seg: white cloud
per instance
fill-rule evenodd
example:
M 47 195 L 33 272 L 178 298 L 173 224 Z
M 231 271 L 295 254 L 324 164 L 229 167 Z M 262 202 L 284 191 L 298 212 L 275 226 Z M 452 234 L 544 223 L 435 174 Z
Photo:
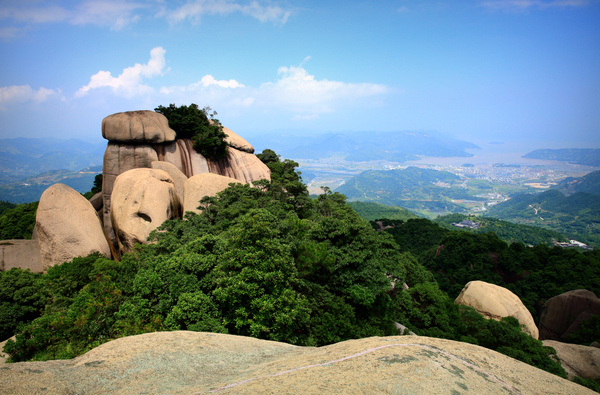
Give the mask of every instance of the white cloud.
M 283 9 L 282 7 L 268 3 L 263 5 L 264 1 L 259 1 L 255 0 L 251 1 L 211 0 L 193 0 L 172 11 L 167 11 L 168 18 L 171 23 L 177 23 L 189 18 L 197 23 L 202 15 L 225 15 L 235 13 L 241 13 L 252 17 L 262 22 L 270 22 L 278 24 L 285 24 L 287 20 L 291 15 L 291 11 Z
M 329 113 L 349 108 L 355 105 L 370 105 L 390 91 L 385 85 L 369 83 L 355 83 L 318 79 L 301 66 L 291 66 L 278 68 L 278 78 L 274 81 L 261 84 L 256 87 L 249 87 L 233 79 L 227 80 L 217 80 L 210 74 L 205 75 L 200 81 L 184 86 L 176 86 L 164 87 L 159 90 L 162 95 L 168 96 L 167 100 L 160 101 L 181 103 L 200 102 L 220 109 L 225 108 L 236 111 L 246 108 L 265 113 L 276 112 L 281 115 L 287 114 L 288 118 L 297 121 L 315 120 L 321 114 Z M 308 57 L 302 63 L 307 62 Z
M 35 91 L 30 85 L 12 85 L 14 86 L 0 87 L 0 109 L 5 111 L 8 104 L 17 103 L 33 102 L 40 103 L 45 101 L 52 96 L 60 96 L 60 91 L 41 87 Z
M 153 93 L 154 89 L 151 87 L 142 83 L 143 78 L 147 79 L 158 75 L 162 75 L 165 70 L 165 55 L 166 51 L 161 47 L 156 47 L 151 50 L 150 55 L 150 59 L 147 64 L 138 64 L 124 69 L 122 73 L 117 77 L 113 77 L 109 71 L 100 71 L 91 77 L 89 83 L 78 90 L 75 95 L 77 97 L 82 97 L 89 93 L 93 89 L 108 87 L 118 96 L 131 97 L 138 95 Z
M 0 9 L 0 20 L 10 20 L 21 28 L 23 24 L 29 25 L 66 22 L 75 25 L 83 25 L 90 24 L 102 26 L 110 26 L 113 30 L 118 30 L 129 24 L 137 22 L 141 16 L 135 12 L 151 6 L 140 2 L 116 0 L 86 0 L 79 2 L 72 3 L 71 8 L 58 5 L 43 5 L 39 2 L 15 1 L 8 1 L 6 5 Z
M 206 87 L 214 85 L 224 88 L 237 88 L 244 87 L 244 85 L 233 79 L 227 80 L 216 80 L 212 75 L 208 74 L 200 79 L 200 84 Z
M 480 6 L 494 10 L 523 11 L 534 8 L 537 9 L 558 8 L 571 7 L 580 7 L 590 5 L 590 0 L 551 0 L 547 1 L 537 0 L 492 0 L 488 1 L 480 2 Z
M 112 29 L 119 30 L 127 25 L 137 22 L 140 18 L 140 14 L 135 14 L 135 11 L 147 7 L 146 5 L 136 2 L 130 2 L 118 0 L 90 0 L 80 3 L 71 17 L 70 22 L 77 25 L 93 24 L 107 26 L 111 26 Z
M 370 97 L 377 96 L 387 93 L 388 89 L 385 85 L 369 83 L 354 83 L 335 81 L 324 79 L 319 80 L 307 72 L 303 67 L 296 66 L 280 67 L 278 73 L 280 77 L 276 82 L 262 84 L 259 89 L 262 97 L 267 101 L 290 107 L 301 113 L 324 113 L 333 111 L 337 107 Z

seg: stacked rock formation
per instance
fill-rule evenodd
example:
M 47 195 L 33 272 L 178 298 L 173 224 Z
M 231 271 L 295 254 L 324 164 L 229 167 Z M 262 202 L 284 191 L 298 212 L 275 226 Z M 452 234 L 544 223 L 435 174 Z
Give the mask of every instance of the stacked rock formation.
M 510 316 L 516 318 L 533 338 L 538 339 L 539 333 L 531 314 L 523 304 L 518 296 L 507 289 L 499 286 L 481 281 L 470 281 L 463 289 L 455 301 L 455 303 L 472 307 L 479 313 L 485 317 L 500 320 L 501 318 Z
M 223 128 L 227 135 L 228 149 L 227 156 L 217 161 L 209 160 L 194 150 L 190 139 L 178 139 L 175 131 L 170 128 L 166 116 L 152 111 L 130 111 L 107 116 L 102 123 L 102 134 L 108 141 L 104 157 L 102 191 L 88 201 L 72 188 L 62 184 L 53 185 L 45 191 L 40 200 L 33 241 L 4 241 L 0 247 L 0 270 L 7 270 L 13 267 L 28 268 L 36 272 L 46 271 L 49 267 L 95 252 L 114 258 L 128 250 L 136 243 L 145 243 L 149 234 L 166 220 L 180 217 L 187 211 L 197 212 L 198 202 L 205 196 L 213 196 L 233 183 L 249 183 L 262 179 L 270 179 L 270 169 L 254 155 L 254 148 L 244 139 L 229 129 Z
M 192 148 L 193 142 L 188 139 L 176 139 L 176 132 L 169 128 L 167 119 L 161 114 L 151 111 L 133 111 L 110 115 L 102 121 L 102 136 L 109 141 L 104 157 L 102 196 L 103 203 L 102 212 L 104 228 L 111 242 L 126 249 L 132 240 L 141 241 L 134 235 L 126 236 L 121 232 L 120 240 L 115 236 L 112 211 L 113 189 L 118 176 L 132 169 L 149 168 L 165 171 L 171 177 L 169 183 L 173 184 L 179 206 L 191 211 L 195 210 L 201 197 L 198 189 L 189 195 L 196 201 L 185 201 L 184 185 L 188 178 L 201 174 L 210 173 L 214 176 L 210 179 L 220 186 L 204 186 L 207 195 L 215 194 L 226 187 L 232 182 L 250 183 L 260 179 L 270 179 L 270 170 L 253 154 L 254 149 L 247 141 L 228 129 L 224 128 L 229 145 L 227 156 L 219 161 L 208 160 Z M 156 220 L 146 221 L 147 233 L 160 225 Z M 173 205 L 170 213 L 172 219 L 180 214 Z M 138 217 L 143 219 L 145 214 L 140 211 Z M 142 192 L 131 192 L 137 194 Z

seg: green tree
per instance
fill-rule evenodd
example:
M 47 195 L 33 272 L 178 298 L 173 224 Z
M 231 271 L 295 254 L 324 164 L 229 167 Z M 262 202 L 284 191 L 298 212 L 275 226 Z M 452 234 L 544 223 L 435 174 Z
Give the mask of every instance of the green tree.
M 218 160 L 226 157 L 228 145 L 226 141 L 227 135 L 223 132 L 223 128 L 218 119 L 215 118 L 216 112 L 212 112 L 210 107 L 199 108 L 195 103 L 188 106 L 183 105 L 177 108 L 175 104 L 171 104 L 167 107 L 161 105 L 154 109 L 155 111 L 164 115 L 168 119 L 170 127 L 175 130 L 179 139 L 191 139 L 193 142 L 193 148 L 209 160 Z
M 31 239 L 35 224 L 35 220 L 38 204 L 40 202 L 34 202 L 32 203 L 20 204 L 11 209 L 5 210 L 0 216 L 0 240 L 13 239 Z

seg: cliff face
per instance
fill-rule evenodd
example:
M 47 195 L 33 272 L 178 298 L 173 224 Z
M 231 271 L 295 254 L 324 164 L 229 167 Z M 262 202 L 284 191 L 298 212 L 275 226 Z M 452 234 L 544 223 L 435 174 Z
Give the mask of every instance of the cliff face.
M 211 333 L 176 331 L 151 333 L 114 340 L 104 344 L 75 359 L 7 364 L 2 367 L 0 393 L 75 393 L 98 394 L 180 393 L 191 394 L 217 391 L 254 394 L 259 393 L 381 393 L 433 394 L 443 393 L 576 394 L 594 394 L 591 390 L 498 353 L 475 345 L 440 339 L 414 336 L 377 337 L 346 341 L 319 348 L 293 346 L 288 344 L 245 337 Z

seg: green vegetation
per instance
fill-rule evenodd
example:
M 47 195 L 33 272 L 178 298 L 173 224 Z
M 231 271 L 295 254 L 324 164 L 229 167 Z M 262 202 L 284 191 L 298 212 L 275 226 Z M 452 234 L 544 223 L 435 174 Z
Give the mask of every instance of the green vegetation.
M 0 339 L 6 339 L 14 335 L 20 324 L 24 324 L 31 321 L 39 316 L 46 301 L 41 293 L 43 288 L 40 282 L 42 275 L 14 268 L 8 271 L 0 272 Z
M 582 177 L 578 178 L 569 177 L 564 179 L 557 185 L 551 189 L 556 189 L 568 196 L 574 194 L 578 192 L 585 192 L 597 195 L 600 195 L 600 171 L 594 171 Z
M 16 205 L 16 204 L 6 201 L 0 200 L 0 215 L 6 211 L 6 210 L 14 208 Z
M 100 192 L 102 191 L 102 185 L 103 175 L 99 174 L 95 176 L 92 188 L 91 190 L 83 194 L 84 197 L 89 200 L 90 199 L 95 195 Z
M 582 253 L 575 250 L 541 245 L 526 247 L 521 243 L 513 243 L 509 245 L 492 232 L 481 234 L 446 229 L 426 219 L 417 219 L 397 223 L 385 231 L 393 235 L 401 251 L 407 251 L 417 257 L 420 263 L 433 273 L 441 289 L 452 298 L 456 298 L 466 283 L 475 279 L 503 286 L 515 293 L 530 311 L 536 321 L 539 320 L 539 310 L 546 300 L 561 293 L 576 289 L 587 289 L 600 295 L 600 286 L 597 281 L 600 276 L 600 251 L 596 250 Z
M 407 220 L 413 218 L 418 218 L 420 217 L 401 207 L 384 205 L 379 203 L 371 202 L 364 202 L 357 201 L 348 203 L 360 216 L 360 217 L 368 221 L 372 221 L 385 218 L 385 219 L 396 220 Z
M 15 239 L 31 239 L 35 223 L 36 211 L 38 206 L 38 202 L 35 202 L 17 205 L 14 208 L 3 211 L 0 215 L 0 240 Z
M 393 205 L 405 208 L 414 212 L 428 216 L 434 216 L 451 212 L 466 212 L 465 208 L 451 201 L 455 199 L 481 200 L 470 195 L 466 189 L 462 187 L 462 180 L 457 176 L 449 172 L 411 167 L 401 170 L 377 171 L 366 171 L 346 181 L 347 182 L 335 190 L 347 196 L 349 200 L 371 201 L 389 205 Z
M 465 228 L 459 230 L 480 234 L 492 232 L 509 244 L 515 242 L 522 243 L 526 245 L 533 245 L 544 244 L 549 246 L 553 245 L 552 240 L 563 241 L 567 240 L 566 236 L 555 231 L 535 226 L 524 225 L 496 219 L 492 218 L 476 216 L 469 216 L 461 214 L 448 214 L 450 215 L 440 216 L 433 221 L 448 229 L 456 230 L 459 229 L 451 224 L 455 223 L 459 223 L 464 220 L 469 220 L 479 224 L 479 228 L 475 229 Z
M 376 231 L 347 204 L 344 196 L 327 190 L 316 199 L 310 199 L 292 161 L 282 160 L 272 152 L 260 154 L 272 171 L 272 181 L 255 182 L 256 188 L 235 183 L 215 197 L 205 197 L 200 202 L 201 214 L 188 214 L 185 220 L 169 220 L 152 237 L 155 243 L 138 247 L 116 263 L 96 254 L 54 267 L 36 281 L 37 287 L 30 300 L 40 316 L 18 326 L 16 341 L 9 341 L 5 349 L 13 361 L 74 357 L 110 339 L 159 330 L 198 330 L 228 333 L 305 345 L 322 345 L 353 338 L 398 334 L 393 322 L 400 322 L 418 334 L 470 342 L 494 349 L 564 377 L 563 369 L 550 358 L 552 351 L 522 332 L 516 320 L 488 321 L 471 309 L 455 305 L 450 297 L 439 288 L 433 277 L 410 252 L 401 250 L 388 233 Z M 424 219 L 413 219 L 415 223 L 441 228 Z M 424 231 L 423 242 L 430 236 Z M 409 291 L 402 290 L 405 282 Z
M 218 113 L 212 112 L 210 107 L 199 109 L 196 104 L 185 106 L 176 107 L 175 104 L 171 104 L 167 107 L 160 105 L 154 110 L 164 115 L 168 119 L 170 127 L 175 130 L 179 139 L 191 139 L 193 142 L 193 148 L 198 152 L 208 159 L 217 160 L 224 158 L 227 154 L 227 149 L 228 145 L 226 141 L 227 135 L 223 132 L 223 128 L 218 119 L 213 117 Z
M 583 165 L 600 167 L 600 149 L 595 148 L 593 149 L 541 149 L 535 150 L 523 156 L 524 158 L 539 159 L 563 161 Z
M 586 192 L 578 192 L 570 196 L 566 196 L 558 190 L 549 190 L 538 194 L 521 194 L 513 196 L 510 200 L 491 207 L 485 215 L 487 217 L 492 217 L 522 224 L 539 226 L 559 232 L 600 249 L 600 200 L 597 195 Z

